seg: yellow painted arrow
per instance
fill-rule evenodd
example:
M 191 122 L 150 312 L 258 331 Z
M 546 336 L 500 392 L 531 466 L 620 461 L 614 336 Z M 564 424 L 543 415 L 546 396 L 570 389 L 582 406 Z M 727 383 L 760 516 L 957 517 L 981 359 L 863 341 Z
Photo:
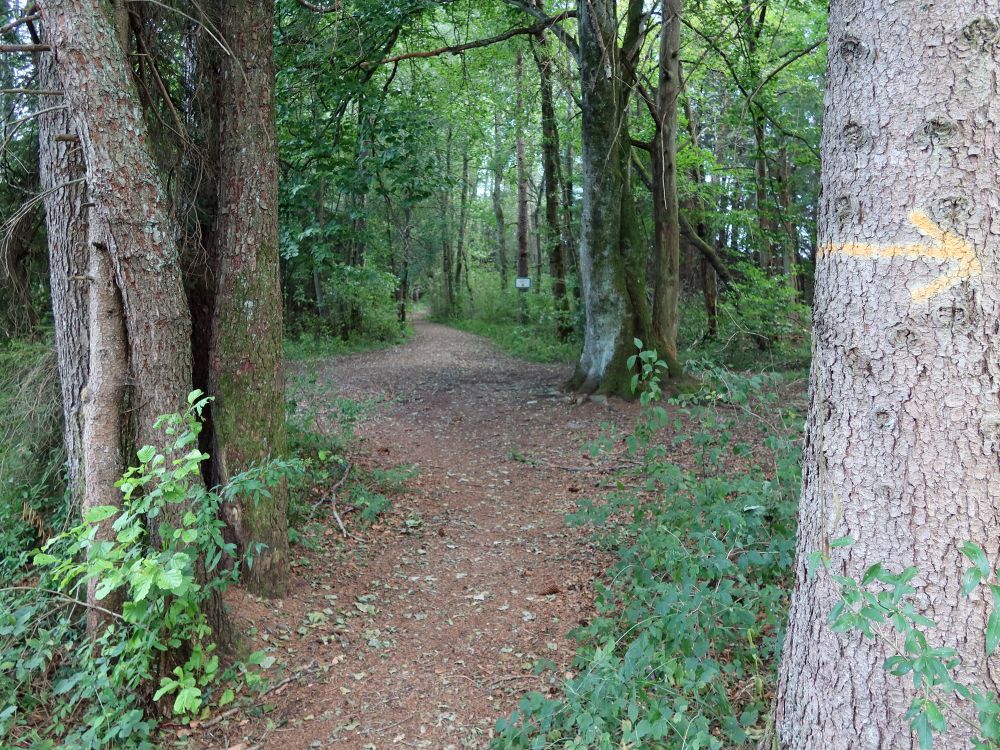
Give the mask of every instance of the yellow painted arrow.
M 954 268 L 928 284 L 914 289 L 911 294 L 914 301 L 925 301 L 949 289 L 964 280 L 982 274 L 982 266 L 969 244 L 962 238 L 941 228 L 922 212 L 916 211 L 909 215 L 910 223 L 934 243 L 922 244 L 885 245 L 852 243 L 831 243 L 819 248 L 818 257 L 823 258 L 836 254 L 869 258 L 887 258 L 900 257 L 916 259 L 927 258 L 941 260 L 956 264 Z

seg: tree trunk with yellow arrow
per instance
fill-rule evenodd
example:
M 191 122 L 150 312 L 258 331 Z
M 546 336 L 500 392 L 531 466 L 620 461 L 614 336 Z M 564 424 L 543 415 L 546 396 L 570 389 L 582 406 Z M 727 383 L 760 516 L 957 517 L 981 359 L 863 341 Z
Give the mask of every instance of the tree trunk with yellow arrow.
M 1000 256 L 1000 193 L 996 177 L 1000 100 L 996 73 L 1000 59 L 1000 13 L 975 0 L 924 1 L 835 0 L 831 3 L 827 105 L 823 149 L 823 177 L 814 320 L 814 352 L 804 464 L 795 586 L 777 696 L 776 745 L 791 750 L 908 750 L 920 746 L 914 730 L 936 723 L 934 748 L 969 748 L 977 717 L 974 705 L 941 688 L 915 688 L 913 671 L 898 677 L 883 668 L 887 658 L 914 654 L 892 624 L 874 624 L 874 639 L 852 628 L 836 633 L 828 620 L 843 591 L 835 575 L 861 579 L 876 563 L 891 574 L 914 566 L 913 613 L 934 620 L 935 627 L 920 625 L 931 648 L 953 649 L 960 663 L 953 675 L 973 690 L 997 693 L 1000 660 L 986 653 L 986 630 L 993 607 L 988 591 L 962 596 L 962 573 L 972 565 L 959 550 L 969 540 L 983 549 L 991 570 L 1000 562 L 1000 356 L 1000 293 L 996 281 Z M 829 562 L 809 576 L 808 563 L 822 558 Z M 888 587 L 874 580 L 873 592 Z

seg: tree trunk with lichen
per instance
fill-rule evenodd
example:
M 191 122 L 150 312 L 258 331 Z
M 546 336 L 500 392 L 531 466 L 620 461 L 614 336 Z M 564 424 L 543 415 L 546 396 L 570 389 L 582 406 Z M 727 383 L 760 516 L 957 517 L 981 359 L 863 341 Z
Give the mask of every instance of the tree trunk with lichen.
M 219 140 L 220 146 L 217 236 L 217 286 L 209 363 L 213 427 L 213 483 L 225 483 L 230 477 L 254 465 L 282 455 L 286 448 L 281 298 L 279 285 L 278 234 L 278 169 L 274 101 L 274 71 L 272 55 L 273 0 L 254 0 L 243 3 L 220 2 L 220 28 L 234 55 L 224 57 L 220 83 Z M 222 510 L 241 553 L 251 552 L 254 560 L 241 578 L 253 591 L 267 595 L 279 595 L 285 591 L 288 555 L 286 487 L 272 488 L 270 497 L 227 504 Z
M 993 166 L 999 156 L 995 135 L 1000 125 L 1000 24 L 975 0 L 934 3 L 837 0 L 831 3 L 828 83 L 814 319 L 814 345 L 794 588 L 776 701 L 777 746 L 789 750 L 909 750 L 917 745 L 905 715 L 918 692 L 911 676 L 891 676 L 882 665 L 891 652 L 883 641 L 864 639 L 858 631 L 833 632 L 827 618 L 839 597 L 834 575 L 860 578 L 876 562 L 893 571 L 916 566 L 914 607 L 937 624 L 926 632 L 931 646 L 954 648 L 961 659 L 960 680 L 994 696 L 1000 685 L 995 657 L 986 658 L 984 634 L 993 603 L 980 594 L 967 598 L 960 593 L 963 571 L 970 566 L 958 549 L 968 539 L 982 547 L 993 567 L 1000 561 L 1000 483 L 996 482 L 1000 431 L 1000 332 L 1000 248 L 995 221 L 1000 205 Z M 969 729 L 953 716 L 949 731 L 935 739 L 935 748 L 970 747 Z M 809 577 L 806 563 L 815 552 L 829 557 L 829 568 Z M 974 706 L 958 701 L 958 712 L 974 719 Z M 853 537 L 849 547 L 832 546 L 833 539 Z
M 650 316 L 646 299 L 644 255 L 630 179 L 630 142 L 626 112 L 632 86 L 623 58 L 634 46 L 643 4 L 637 0 L 629 3 L 623 49 L 619 49 L 615 3 L 610 0 L 593 0 L 579 3 L 579 61 L 582 95 L 583 196 L 580 224 L 579 275 L 586 321 L 583 350 L 569 387 L 588 393 L 598 392 L 630 396 L 627 359 L 635 350 L 633 340 L 637 337 L 647 341 L 650 330 Z

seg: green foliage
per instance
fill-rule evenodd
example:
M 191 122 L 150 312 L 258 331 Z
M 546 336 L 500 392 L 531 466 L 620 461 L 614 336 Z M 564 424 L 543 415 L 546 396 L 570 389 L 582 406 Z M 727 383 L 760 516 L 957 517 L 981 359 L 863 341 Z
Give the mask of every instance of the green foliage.
M 23 562 L 23 555 L 46 536 L 50 529 L 59 529 L 65 522 L 67 504 L 64 499 L 65 486 L 63 476 L 65 453 L 63 444 L 62 401 L 54 352 L 50 344 L 14 341 L 0 347 L 0 583 L 11 580 Z
M 859 631 L 865 638 L 879 640 L 889 654 L 882 667 L 892 675 L 912 680 L 916 693 L 905 716 L 918 740 L 921 750 L 932 750 L 935 734 L 944 732 L 956 724 L 965 724 L 973 733 L 972 748 L 994 750 L 1000 749 L 1000 695 L 980 690 L 963 682 L 961 660 L 955 648 L 931 645 L 926 631 L 937 627 L 934 621 L 920 614 L 912 600 L 918 589 L 912 584 L 921 572 L 913 565 L 895 573 L 886 562 L 869 566 L 860 579 L 831 573 L 829 557 L 815 552 L 809 561 L 812 574 L 821 566 L 839 588 L 840 600 L 829 614 L 829 623 L 835 632 Z M 963 575 L 961 593 L 965 597 L 977 595 L 993 603 L 984 634 L 986 657 L 995 655 L 1000 644 L 1000 571 L 992 567 L 981 547 L 967 540 L 959 549 L 972 565 Z M 832 548 L 849 546 L 854 540 L 843 538 L 830 543 Z M 976 707 L 975 722 L 970 721 L 963 704 Z
M 34 556 L 37 586 L 0 589 L 0 733 L 17 746 L 37 747 L 53 740 L 73 748 L 152 748 L 153 704 L 160 701 L 162 710 L 184 720 L 219 698 L 217 688 L 222 674 L 204 605 L 211 595 L 235 581 L 240 567 L 233 545 L 222 539 L 221 503 L 241 496 L 256 498 L 300 471 L 294 462 L 277 461 L 242 473 L 217 491 L 207 491 L 201 479 L 201 463 L 209 457 L 197 448 L 201 412 L 208 400 L 193 392 L 187 413 L 164 416 L 156 423 L 170 441 L 163 452 L 147 445 L 138 452 L 139 465 L 129 468 L 117 485 L 122 491 L 121 508 L 112 505 L 89 508 L 80 523 L 50 540 Z M 99 604 L 119 597 L 120 611 L 103 610 L 104 621 L 90 637 L 82 631 L 87 586 L 93 587 Z M 110 526 L 112 538 L 97 538 L 100 525 Z M 44 708 L 49 712 L 41 726 L 35 712 Z M 159 533 L 150 533 L 150 521 L 154 522 Z
M 811 314 L 810 308 L 802 303 L 787 277 L 767 275 L 755 266 L 745 263 L 738 267 L 738 280 L 720 295 L 718 310 L 718 332 L 713 339 L 706 338 L 707 322 L 704 306 L 691 298 L 681 308 L 681 324 L 679 334 L 679 346 L 693 355 L 724 363 L 736 368 L 765 367 L 776 369 L 806 368 L 809 362 Z
M 642 464 L 633 477 L 622 477 L 607 503 L 584 502 L 573 520 L 601 530 L 603 541 L 617 551 L 618 561 L 598 590 L 598 617 L 573 633 L 580 644 L 572 665 L 576 674 L 565 681 L 557 699 L 529 692 L 509 718 L 499 721 L 493 747 L 503 750 L 550 748 L 650 748 L 655 750 L 731 747 L 756 737 L 767 710 L 787 606 L 787 589 L 794 556 L 794 516 L 799 484 L 797 429 L 802 422 L 796 414 L 768 429 L 764 441 L 776 472 L 730 473 L 724 469 L 727 457 L 745 463 L 752 450 L 740 440 L 737 420 L 704 408 L 684 413 L 698 423 L 695 434 L 666 440 L 663 430 L 680 424 L 659 400 L 658 378 L 665 365 L 646 351 L 635 356 L 644 409 L 634 432 L 626 438 L 629 451 Z M 725 401 L 739 403 L 741 390 L 752 394 L 756 406 L 779 413 L 775 396 L 746 381 Z M 694 449 L 694 466 L 687 467 L 670 460 L 673 449 L 683 442 Z

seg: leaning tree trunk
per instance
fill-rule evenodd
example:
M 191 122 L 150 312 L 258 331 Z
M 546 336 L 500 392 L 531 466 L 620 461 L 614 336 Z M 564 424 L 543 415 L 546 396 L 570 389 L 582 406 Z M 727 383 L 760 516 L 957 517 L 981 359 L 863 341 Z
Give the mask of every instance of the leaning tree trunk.
M 679 64 L 681 13 L 681 0 L 662 0 L 663 20 L 660 37 L 655 131 L 651 150 L 653 211 L 654 219 L 652 343 L 667 366 L 670 378 L 680 378 L 683 373 L 677 351 L 678 305 L 680 281 L 680 236 L 677 185 L 676 146 L 678 119 L 677 105 L 680 92 L 680 68 Z
M 84 155 L 90 208 L 91 242 L 98 240 L 107 249 L 124 313 L 128 347 L 128 371 L 134 391 L 138 443 L 165 446 L 167 435 L 153 427 L 158 416 L 185 410 L 192 382 L 190 317 L 181 277 L 175 227 L 167 209 L 166 196 L 148 146 L 147 129 L 136 91 L 125 62 L 125 55 L 100 0 L 43 0 L 39 4 L 58 74 Z M 226 646 L 231 640 L 230 626 L 218 596 L 205 606 L 218 642 Z M 176 526 L 184 507 L 171 505 L 167 511 Z
M 920 569 L 914 606 L 938 625 L 927 633 L 932 646 L 954 647 L 962 661 L 960 678 L 992 695 L 1000 688 L 995 660 L 986 660 L 984 634 L 991 607 L 985 596 L 961 597 L 963 560 L 957 548 L 968 539 L 983 547 L 994 567 L 1000 558 L 1000 485 L 997 481 L 997 452 L 1000 447 L 1000 337 L 996 322 L 1000 314 L 1000 246 L 995 221 L 1000 205 L 994 168 L 1000 113 L 998 24 L 982 17 L 983 5 L 975 0 L 941 3 L 835 0 L 831 3 L 829 66 L 814 323 L 814 348 L 794 591 L 777 696 L 776 726 L 780 748 L 838 750 L 909 750 L 917 745 L 904 716 L 915 693 L 912 678 L 890 676 L 882 666 L 889 653 L 883 642 L 866 640 L 858 632 L 834 633 L 826 620 L 839 595 L 831 574 L 858 577 L 875 562 L 895 571 L 911 565 Z M 934 747 L 970 747 L 968 730 L 955 721 Z M 807 576 L 807 560 L 813 552 L 830 555 L 830 571 Z M 831 548 L 832 539 L 854 538 L 852 546 Z
M 272 49 L 273 0 L 249 0 L 243 3 L 221 2 L 220 28 L 234 54 L 223 59 L 219 132 L 221 148 L 217 233 L 218 253 L 217 288 L 210 360 L 210 393 L 216 399 L 212 407 L 214 436 L 213 482 L 224 483 L 233 475 L 285 452 L 286 445 L 281 303 L 278 250 L 278 169 Z M 273 489 L 270 497 L 227 506 L 223 511 L 241 552 L 254 551 L 252 564 L 242 577 L 254 592 L 275 596 L 285 591 L 288 555 L 287 522 L 287 489 L 282 486 Z
M 634 352 L 633 338 L 648 334 L 648 315 L 644 289 L 637 218 L 631 192 L 629 167 L 631 146 L 628 132 L 626 109 L 631 89 L 630 79 L 617 46 L 617 20 L 612 0 L 591 0 L 579 3 L 579 61 L 582 95 L 583 198 L 580 225 L 579 273 L 586 319 L 584 347 L 570 386 L 586 393 L 597 391 L 627 395 L 629 391 L 628 357 Z M 630 17 L 641 10 L 641 2 L 629 2 Z
M 40 183 L 44 199 L 51 294 L 57 358 L 62 397 L 67 476 L 71 504 L 79 506 L 83 496 L 83 410 L 89 363 L 88 322 L 88 295 L 86 283 L 88 256 L 88 228 L 83 161 L 74 127 L 67 109 L 53 109 L 38 117 Z M 52 56 L 47 52 L 37 55 L 38 87 L 48 90 L 61 89 Z M 48 106 L 53 107 L 65 101 L 51 96 Z

